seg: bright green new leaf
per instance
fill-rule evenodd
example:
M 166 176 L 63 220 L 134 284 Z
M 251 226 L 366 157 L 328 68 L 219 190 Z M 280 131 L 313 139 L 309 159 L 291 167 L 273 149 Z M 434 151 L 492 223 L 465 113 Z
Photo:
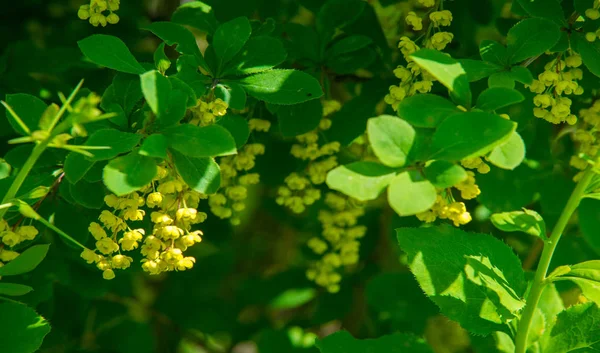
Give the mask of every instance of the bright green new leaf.
M 164 74 L 170 67 L 171 66 L 171 62 L 170 60 L 165 53 L 164 48 L 165 50 L 165 44 L 164 42 L 159 45 L 155 51 L 153 56 L 155 68 L 160 72 Z
M 526 288 L 526 283 L 519 259 L 507 245 L 487 234 L 468 233 L 449 225 L 424 228 L 399 228 L 397 232 L 400 248 L 407 253 L 410 268 L 423 290 L 440 308 L 442 313 L 452 320 L 459 322 L 462 327 L 475 334 L 486 335 L 495 331 L 508 331 L 506 324 L 517 318 L 525 303 L 522 297 Z
M 101 34 L 95 34 L 77 42 L 82 52 L 88 59 L 97 64 L 117 71 L 133 74 L 141 74 L 146 71 L 131 53 L 123 41 L 117 37 Z
M 176 170 L 189 187 L 198 192 L 205 194 L 213 194 L 219 189 L 221 182 L 221 177 L 219 165 L 213 159 L 208 157 L 200 158 L 195 158 L 187 156 L 176 151 L 171 151 Z
M 575 34 L 573 37 L 573 42 L 574 40 L 578 52 L 581 56 L 583 62 L 590 72 L 599 77 L 600 77 L 600 42 L 596 41 L 592 42 L 587 41 L 583 35 Z
M 597 304 L 592 302 L 572 306 L 558 315 L 554 327 L 552 328 L 548 342 L 543 353 L 593 352 L 600 349 L 600 327 L 597 325 L 600 320 L 600 310 Z
M 497 167 L 505 169 L 512 170 L 519 166 L 525 158 L 525 143 L 519 134 L 515 131 L 513 132 L 508 140 L 494 148 L 487 158 L 487 160 Z
M 507 37 L 507 52 L 510 64 L 518 63 L 526 59 L 538 56 L 542 54 L 547 50 L 553 47 L 558 41 L 561 35 L 560 27 L 551 21 L 546 19 L 538 18 L 529 18 L 521 21 L 509 30 Z
M 504 88 L 511 89 L 515 88 L 515 81 L 512 76 L 512 74 L 508 71 L 501 71 L 493 74 L 488 77 L 488 86 L 491 88 L 499 87 Z
M 544 240 L 547 238 L 546 233 L 546 227 L 543 218 L 535 211 L 527 209 L 523 209 L 522 211 L 517 211 L 498 213 L 492 214 L 490 218 L 491 221 L 494 226 L 499 229 L 506 232 L 521 232 L 538 237 Z
M 243 117 L 238 115 L 232 114 L 227 114 L 218 121 L 218 124 L 222 126 L 227 129 L 234 139 L 238 149 L 242 147 L 247 141 L 249 137 L 250 133 L 249 125 L 247 120 Z
M 366 47 L 373 42 L 371 38 L 363 35 L 351 35 L 336 42 L 328 49 L 326 53 L 326 57 L 333 57 L 357 51 Z
M 413 144 L 415 137 L 415 130 L 410 124 L 400 118 L 389 115 L 382 115 L 378 117 L 369 119 L 367 126 L 367 131 L 370 144 L 375 154 L 382 163 L 390 167 L 401 167 L 405 165 L 407 157 Z
M 156 70 L 152 70 L 140 75 L 141 85 L 142 91 L 148 104 L 154 113 L 158 115 L 160 113 L 166 110 L 169 103 L 169 98 L 171 91 L 171 84 L 168 78 L 164 76 Z
M 38 130 L 38 125 L 42 116 L 47 108 L 47 105 L 40 99 L 32 95 L 21 93 L 15 94 L 6 94 L 6 102 L 18 116 L 24 124 L 28 127 L 31 132 Z M 5 113 L 8 121 L 16 132 L 22 135 L 26 135 L 27 134 L 7 109 Z
M 456 164 L 447 161 L 437 160 L 427 165 L 424 170 L 425 176 L 436 188 L 449 188 L 467 179 L 468 175 L 464 168 Z
M 434 204 L 437 198 L 437 192 L 435 187 L 429 180 L 423 180 L 418 173 L 412 172 L 402 172 L 389 181 L 388 196 L 388 201 L 393 210 L 401 216 L 405 216 L 414 215 L 429 210 Z
M 134 151 L 124 156 L 119 157 L 110 161 L 105 167 L 103 171 L 103 179 L 104 183 L 109 190 L 118 196 L 122 196 L 138 190 L 149 184 L 156 175 L 158 171 L 157 166 L 153 158 L 144 156 Z
M 247 75 L 268 70 L 282 63 L 286 59 L 287 54 L 281 41 L 275 38 L 266 36 L 260 36 L 256 37 L 251 37 L 237 55 L 230 60 L 232 61 L 225 65 L 222 76 L 237 75 Z
M 4 179 L 10 176 L 12 168 L 11 168 L 10 164 L 5 161 L 5 160 L 0 158 L 0 180 Z
M 246 93 L 242 87 L 238 83 L 228 81 L 228 82 L 219 83 L 215 88 L 214 92 L 216 97 L 221 99 L 228 104 L 231 109 L 243 110 L 246 105 L 246 99 L 247 101 Z
M 279 310 L 283 310 L 296 308 L 301 306 L 309 302 L 315 298 L 318 292 L 313 288 L 294 288 L 285 291 L 276 297 L 269 303 L 269 307 L 273 309 Z
M 198 105 L 198 96 L 195 89 L 183 80 L 176 75 L 168 76 L 173 91 L 181 91 L 182 94 L 187 97 L 187 101 L 186 108 L 192 108 Z M 170 99 L 171 107 L 177 108 L 173 106 L 174 102 L 173 101 L 177 99 L 172 96 L 173 94 L 177 95 L 180 93 L 174 93 L 172 92 Z
M 13 260 L 0 267 L 0 276 L 10 276 L 23 274 L 31 271 L 37 267 L 43 260 L 46 257 L 50 244 L 43 244 L 41 245 L 35 245 L 30 247 Z
M 500 67 L 505 67 L 508 63 L 508 56 L 506 47 L 496 41 L 487 39 L 480 42 L 479 51 L 481 57 L 484 61 L 489 63 L 494 64 Z
M 396 171 L 393 169 L 377 163 L 368 161 L 362 161 L 340 166 L 339 166 L 329 172 L 326 180 L 327 184 L 331 189 L 339 191 L 345 194 L 362 201 L 372 200 L 377 198 L 395 177 Z
M 94 157 L 90 159 L 93 161 L 106 160 L 111 159 L 122 153 L 130 151 L 138 144 L 142 136 L 138 134 L 124 132 L 114 129 L 107 128 L 109 129 L 102 129 L 95 132 L 86 140 L 85 145 L 88 146 L 97 146 L 110 147 L 106 149 L 90 150 Z
M 219 73 L 224 66 L 224 65 L 234 58 L 250 38 L 252 29 L 248 18 L 244 17 L 238 17 L 217 27 L 214 34 L 212 43 L 218 60 Z
M 72 152 L 67 155 L 64 163 L 63 170 L 66 178 L 70 183 L 74 184 L 81 180 L 84 176 L 93 166 L 95 162 L 91 161 L 80 153 Z
M 324 94 L 319 83 L 315 78 L 308 74 L 301 71 L 291 70 L 272 70 L 266 72 L 260 73 L 244 78 L 239 81 L 248 94 L 260 100 L 274 104 L 287 105 L 296 104 L 319 98 Z
M 484 155 L 492 150 L 497 146 L 508 140 L 513 132 L 516 128 L 516 123 L 508 120 L 496 115 L 483 112 L 466 112 L 453 115 L 446 119 L 439 125 L 433 136 L 431 145 L 432 151 L 431 159 L 441 159 L 451 161 L 458 161 L 470 157 L 475 157 Z
M 2 314 L 0 317 L 0 348 L 2 352 L 19 353 L 33 353 L 37 351 L 42 344 L 44 338 L 50 331 L 50 326 L 48 322 L 31 308 L 21 303 L 14 301 L 2 301 L 0 304 L 0 311 Z
M 174 126 L 166 129 L 163 132 L 171 148 L 178 151 L 186 156 L 199 158 L 229 155 L 236 153 L 236 142 L 229 132 L 223 127 L 219 125 L 211 125 L 204 127 L 200 127 L 188 124 Z
M 167 150 L 168 146 L 167 140 L 165 136 L 161 134 L 153 134 L 144 139 L 138 153 L 144 156 L 166 159 L 168 158 Z
M 13 296 L 21 296 L 26 294 L 32 291 L 33 289 L 32 287 L 20 284 L 12 283 L 0 282 L 0 295 Z
M 176 9 L 171 18 L 171 21 L 183 25 L 191 26 L 212 35 L 218 26 L 218 22 L 212 10 L 212 7 L 200 1 L 193 1 L 181 5 Z
M 487 77 L 502 70 L 503 70 L 502 66 L 492 63 L 485 61 L 469 59 L 460 59 L 459 62 L 465 71 L 467 75 L 469 82 L 473 82 L 478 81 Z
M 317 128 L 322 117 L 323 111 L 322 103 L 319 99 L 315 99 L 303 103 L 291 105 L 284 105 L 279 107 L 276 114 L 277 114 L 279 124 L 279 128 L 283 136 L 287 137 L 301 135 Z
M 197 62 L 197 66 L 201 67 L 210 73 L 211 71 L 200 51 L 193 33 L 186 28 L 178 24 L 171 22 L 153 22 L 147 27 L 145 29 L 151 32 L 165 42 L 169 46 L 177 44 L 175 48 L 179 53 L 193 56 Z M 145 72 L 147 70 L 143 70 L 140 74 Z
M 376 339 L 367 339 L 363 340 L 355 339 L 351 334 L 346 331 L 338 331 L 316 342 L 316 345 L 319 349 L 321 353 L 432 353 L 433 351 L 423 339 L 408 334 L 398 333 L 380 337 Z
M 467 75 L 465 71 L 459 62 L 439 51 L 431 49 L 421 49 L 410 56 L 419 66 L 428 72 L 433 76 L 450 91 L 451 95 L 455 101 L 466 107 L 470 107 L 472 98 Z
M 492 87 L 485 90 L 479 95 L 477 100 L 476 107 L 482 110 L 487 111 L 492 111 L 515 104 L 521 102 L 525 99 L 523 95 L 518 91 L 514 89 L 507 88 L 501 87 Z
M 440 96 L 432 94 L 418 94 L 404 99 L 398 106 L 397 115 L 407 121 L 416 127 L 434 128 L 449 116 L 461 112 L 456 106 L 455 104 Z

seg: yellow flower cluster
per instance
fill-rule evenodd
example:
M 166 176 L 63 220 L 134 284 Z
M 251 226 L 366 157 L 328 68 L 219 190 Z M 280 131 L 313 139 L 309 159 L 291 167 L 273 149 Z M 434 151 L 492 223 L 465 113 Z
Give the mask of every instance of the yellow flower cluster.
M 103 271 L 103 278 L 109 280 L 115 277 L 114 269 L 125 269 L 131 266 L 133 258 L 120 253 L 140 248 L 140 253 L 144 256 L 141 269 L 153 275 L 168 271 L 182 271 L 192 268 L 195 262 L 195 257 L 185 257 L 183 253 L 191 246 L 201 241 L 202 231 L 192 229 L 193 225 L 203 222 L 208 217 L 205 213 L 196 211 L 200 201 L 207 197 L 189 188 L 169 165 L 160 166 L 156 178 L 138 193 L 134 192 L 123 197 L 110 194 L 104 198 L 105 204 L 113 210 L 103 210 L 98 219 L 100 223 L 92 222 L 88 229 L 96 241 L 94 250 L 86 248 L 80 255 L 89 264 L 95 263 L 97 268 Z M 149 214 L 154 227 L 151 234 L 147 235 L 144 229 L 132 229 L 128 222 L 143 221 L 147 213 L 144 207 L 148 210 L 157 209 Z
M 204 126 L 210 125 L 216 122 L 217 117 L 221 117 L 227 114 L 228 104 L 219 98 L 214 99 L 214 100 L 207 102 L 201 99 L 197 100 L 197 105 L 191 109 L 193 117 L 190 123 L 195 125 Z
M 248 196 L 248 186 L 258 184 L 261 176 L 257 173 L 249 173 L 249 171 L 255 167 L 256 161 L 256 156 L 265 154 L 265 148 L 264 144 L 254 143 L 245 145 L 238 153 L 237 155 L 224 157 L 220 159 L 219 163 L 221 170 L 221 188 L 219 192 L 209 196 L 209 205 L 212 213 L 216 216 L 222 219 L 230 219 L 231 224 L 236 225 L 240 224 L 239 212 L 243 211 L 246 207 L 245 201 Z M 251 126 L 251 130 L 258 131 L 255 126 Z M 261 126 L 265 123 L 257 123 Z
M 594 0 L 593 3 L 592 8 L 587 9 L 585 12 L 585 16 L 591 20 L 597 20 L 600 16 L 600 0 Z M 593 32 L 589 32 L 585 34 L 585 38 L 590 42 L 594 42 L 599 36 L 600 38 L 600 29 L 596 30 L 598 31 Z
M 118 10 L 120 5 L 120 0 L 91 0 L 89 4 L 81 5 L 78 11 L 78 17 L 83 20 L 89 20 L 89 23 L 96 27 L 100 25 L 104 27 L 108 24 L 115 24 L 119 22 L 119 16 L 113 12 Z M 109 11 L 108 15 L 103 14 L 105 11 Z
M 461 165 L 466 168 L 469 169 L 476 169 L 479 173 L 483 174 L 487 174 L 491 169 L 489 165 L 485 163 L 481 157 L 475 157 L 471 158 L 468 158 L 461 160 Z
M 12 247 L 28 240 L 32 240 L 38 235 L 38 230 L 34 227 L 30 225 L 18 226 L 11 227 L 6 220 L 0 218 L 0 267 L 4 266 L 4 264 L 15 259 L 19 254 L 18 252 L 6 249 L 5 247 Z
M 429 223 L 433 222 L 438 218 L 451 220 L 456 227 L 469 223 L 472 219 L 463 202 L 456 202 L 450 190 L 440 190 L 436 202 L 431 209 L 416 215 L 419 220 Z M 467 171 L 467 179 L 453 186 L 460 192 L 462 199 L 467 200 L 476 198 L 481 192 L 475 181 L 475 174 L 471 171 Z
M 313 263 L 306 273 L 308 278 L 333 293 L 339 291 L 340 287 L 341 276 L 338 271 L 342 267 L 356 264 L 359 260 L 360 239 L 366 234 L 366 227 L 358 224 L 358 220 L 364 213 L 364 209 L 358 202 L 343 195 L 335 193 L 327 193 L 325 197 L 325 204 L 329 209 L 319 211 L 318 218 L 322 227 L 322 237 L 312 237 L 307 244 L 315 254 L 323 256 Z
M 577 129 L 573 134 L 573 138 L 579 145 L 579 155 L 571 157 L 570 164 L 573 167 L 582 171 L 587 168 L 590 163 L 597 163 L 597 159 L 600 148 L 600 136 L 597 135 L 600 128 L 600 100 L 598 100 L 593 103 L 591 107 L 587 109 L 581 109 L 579 114 L 582 119 L 584 124 Z M 578 181 L 582 174 L 581 172 L 574 177 L 574 181 Z
M 541 118 L 555 124 L 566 122 L 571 125 L 577 123 L 577 117 L 571 111 L 572 100 L 562 95 L 581 95 L 585 90 L 576 82 L 582 79 L 583 71 L 577 67 L 582 65 L 581 55 L 573 54 L 562 60 L 558 57 L 545 65 L 545 69 L 529 87 L 530 91 L 537 94 L 534 98 L 534 103 L 535 107 L 533 112 L 536 117 Z
M 427 93 L 431 91 L 434 79 L 431 75 L 426 72 L 421 70 L 419 66 L 415 64 L 410 55 L 419 50 L 421 47 L 407 36 L 400 37 L 398 47 L 408 65 L 405 66 L 401 65 L 394 70 L 394 74 L 401 82 L 397 85 L 393 85 L 389 87 L 389 92 L 385 97 L 385 102 L 390 105 L 395 111 L 399 103 L 407 97 L 420 93 Z M 438 50 L 444 50 L 448 44 L 452 42 L 453 38 L 453 34 L 449 32 L 439 31 L 439 27 L 450 25 L 453 19 L 451 11 L 446 10 L 434 11 L 429 13 L 430 24 L 426 34 L 423 38 L 421 45 L 426 48 Z M 414 11 L 409 11 L 405 19 L 406 23 L 411 26 L 414 31 L 424 30 L 423 19 L 417 15 Z M 435 1 L 428 1 L 424 0 L 419 3 L 426 7 L 431 7 L 435 5 Z M 431 36 L 430 32 L 435 32 Z
M 323 101 L 323 117 L 320 122 L 319 127 L 315 130 L 296 137 L 298 144 L 294 144 L 291 149 L 291 154 L 298 159 L 309 161 L 308 166 L 302 171 L 298 173 L 291 173 L 285 180 L 285 186 L 280 186 L 278 192 L 277 203 L 288 208 L 295 213 L 301 213 L 305 211 L 306 207 L 313 204 L 320 199 L 321 195 L 320 191 L 313 186 L 325 183 L 327 173 L 338 165 L 337 158 L 333 155 L 340 151 L 340 143 L 336 141 L 320 144 L 320 134 L 330 128 L 332 123 L 328 116 L 341 109 L 341 104 L 337 101 L 333 100 Z

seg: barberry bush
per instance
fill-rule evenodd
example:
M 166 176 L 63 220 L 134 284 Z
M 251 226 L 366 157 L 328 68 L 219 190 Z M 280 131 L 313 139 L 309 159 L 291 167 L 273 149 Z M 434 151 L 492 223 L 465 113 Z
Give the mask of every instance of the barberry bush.
M 600 0 L 249 0 L 175 1 L 105 0 L 22 0 L 3 7 L 0 36 L 0 139 L 0 353 L 65 352 L 164 353 L 548 353 L 600 351 Z

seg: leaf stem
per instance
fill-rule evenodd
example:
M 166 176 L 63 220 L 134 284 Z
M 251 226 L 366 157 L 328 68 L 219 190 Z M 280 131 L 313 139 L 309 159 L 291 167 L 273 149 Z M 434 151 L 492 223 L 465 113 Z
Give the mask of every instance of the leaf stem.
M 515 342 L 515 353 L 526 353 L 529 329 L 545 285 L 547 284 L 546 277 L 554 252 L 561 237 L 568 223 L 579 204 L 588 186 L 596 173 L 589 166 L 573 191 L 558 220 L 549 238 L 545 242 L 541 257 L 526 301 L 526 305 L 518 325 L 518 329 Z

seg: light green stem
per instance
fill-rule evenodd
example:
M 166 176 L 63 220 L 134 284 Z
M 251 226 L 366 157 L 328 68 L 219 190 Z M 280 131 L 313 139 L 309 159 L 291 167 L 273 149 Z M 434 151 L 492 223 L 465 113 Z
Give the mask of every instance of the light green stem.
M 541 296 L 546 282 L 546 276 L 556 247 L 568 223 L 579 204 L 582 197 L 595 174 L 592 168 L 588 168 L 585 172 L 572 193 L 555 226 L 549 238 L 545 241 L 543 251 L 526 301 L 526 305 L 518 325 L 518 329 L 515 342 L 516 349 L 514 353 L 526 353 L 529 329 Z
M 35 164 L 46 148 L 50 140 L 48 139 L 37 144 L 33 149 L 30 155 L 23 166 L 19 171 L 15 179 L 12 183 L 9 189 L 2 199 L 1 204 L 4 204 L 9 202 L 15 198 L 17 193 L 28 175 Z M 8 209 L 3 207 L 0 211 L 0 219 L 2 219 Z

